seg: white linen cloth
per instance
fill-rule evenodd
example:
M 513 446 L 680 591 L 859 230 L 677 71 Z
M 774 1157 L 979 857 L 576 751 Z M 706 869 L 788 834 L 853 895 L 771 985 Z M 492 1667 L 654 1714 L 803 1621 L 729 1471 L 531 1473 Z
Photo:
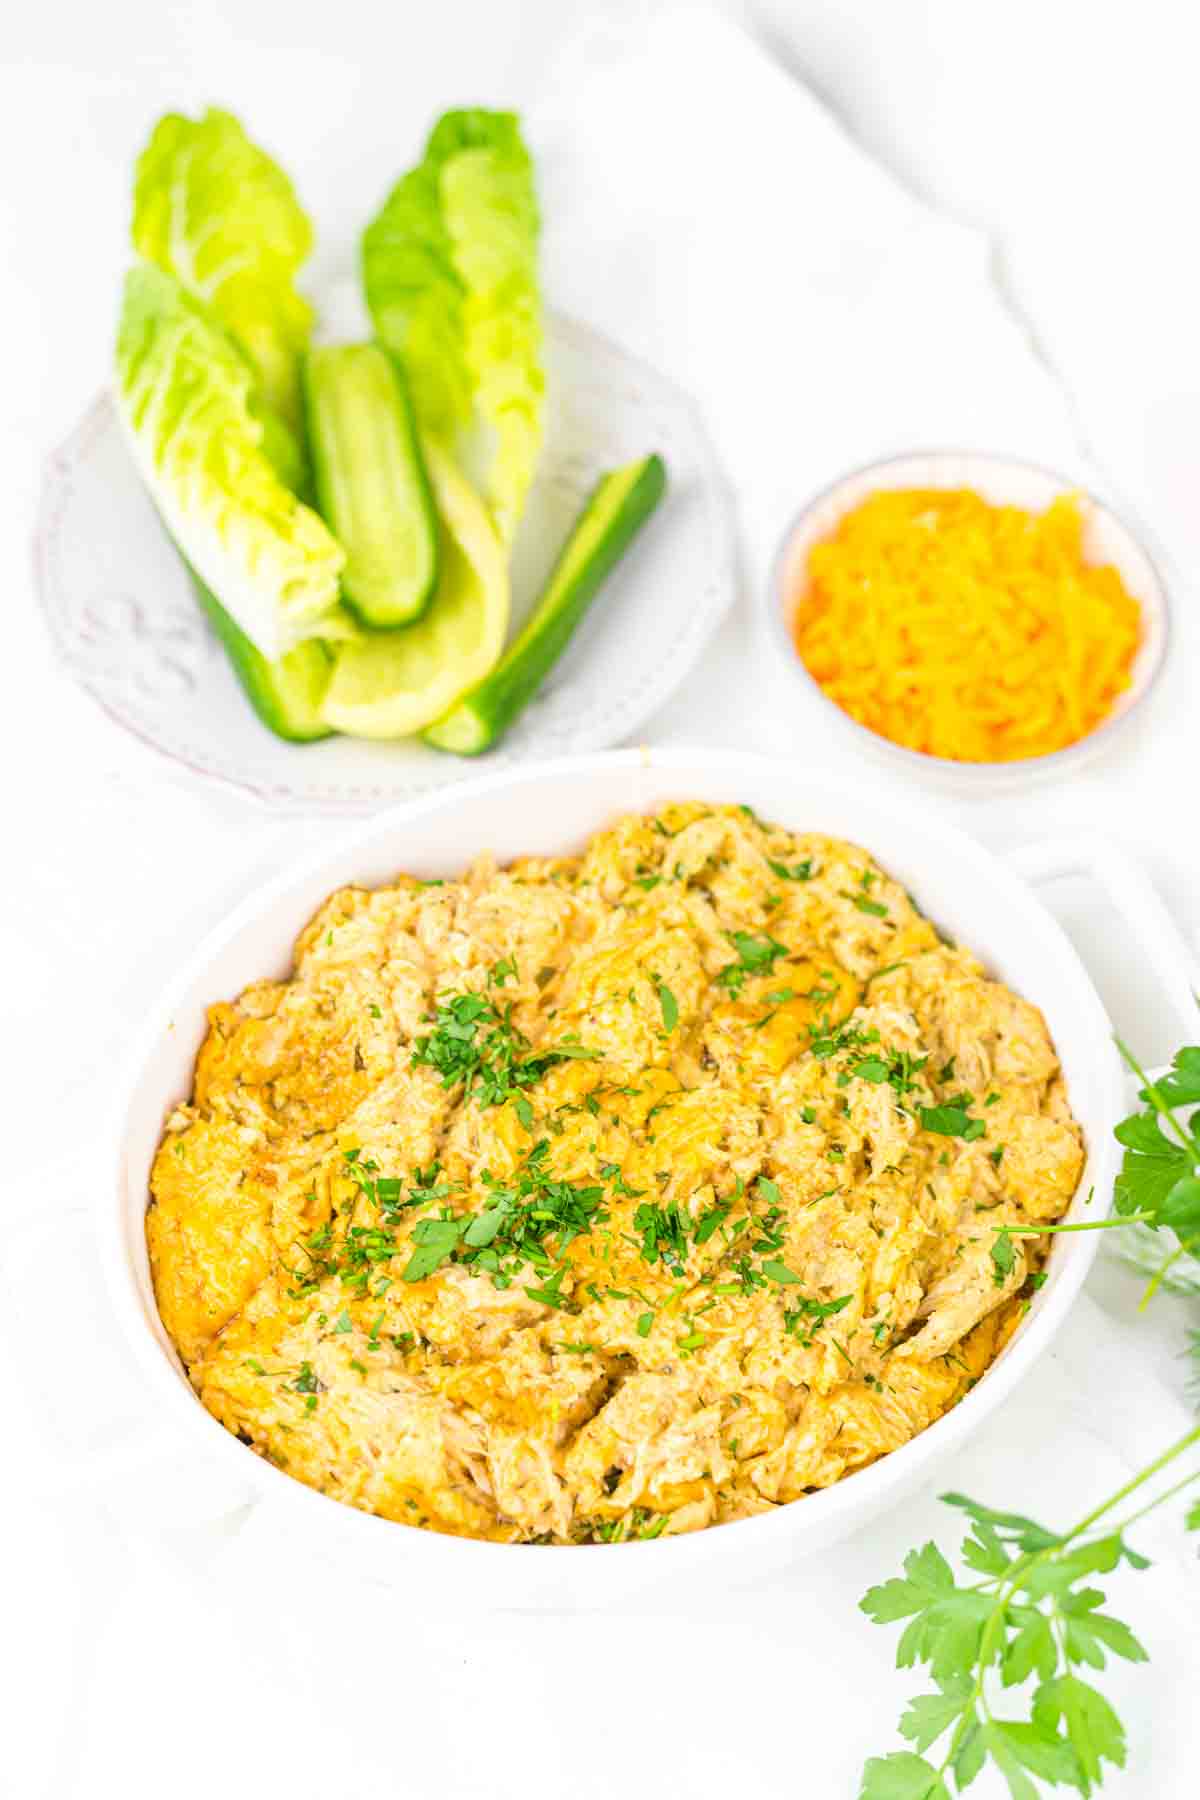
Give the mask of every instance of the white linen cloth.
M 229 795 L 176 787 L 140 747 L 123 742 L 61 679 L 45 677 L 59 717 L 81 751 L 73 778 L 43 777 L 38 815 L 71 820 L 69 846 L 38 822 L 31 877 L 7 901 L 10 1031 L 20 1032 L 28 1067 L 55 1070 L 21 1097 L 22 1137 L 37 1149 L 6 1197 L 2 1337 L 17 1381 L 8 1428 L 45 1447 L 23 1476 L 28 1532 L 61 1533 L 62 1557 L 45 1568 L 47 1594 L 78 1623 L 58 1649 L 59 1687 L 37 1697 L 43 1734 L 15 1793 L 41 1800 L 88 1792 L 83 1745 L 107 1744 L 123 1660 L 136 1668 L 141 1709 L 174 1721 L 182 1743 L 174 1793 L 366 1793 L 369 1784 L 425 1796 L 725 1794 L 851 1794 L 863 1755 L 897 1746 L 894 1723 L 915 1679 L 890 1672 L 896 1634 L 866 1625 L 856 1598 L 929 1534 L 956 1543 L 955 1520 L 928 1495 L 764 1593 L 695 1596 L 686 1607 L 643 1618 L 413 1617 L 401 1596 L 324 1580 L 276 1517 L 165 1435 L 109 1318 L 89 1234 L 88 1213 L 107 1180 L 113 1073 L 128 1028 L 202 925 L 323 828 L 269 821 Z M 742 527 L 747 592 L 759 588 L 785 520 L 806 496 L 845 469 L 891 451 L 941 444 L 1025 453 L 1079 475 L 1085 468 L 1066 401 L 996 294 L 985 240 L 921 207 L 849 141 L 812 96 L 738 30 L 704 10 L 682 8 L 582 33 L 527 119 L 542 181 L 547 295 L 673 374 L 698 398 L 727 464 Z M 1099 1270 L 1049 1360 L 958 1461 L 955 1486 L 1065 1524 L 1186 1427 L 1179 1306 L 1164 1299 L 1151 1319 L 1134 1322 L 1135 1279 L 1110 1266 Z M 1111 1792 L 1179 1796 L 1199 1740 L 1186 1688 L 1163 1677 L 1193 1654 L 1197 1580 L 1179 1534 L 1155 1529 L 1157 1568 L 1113 1583 L 1156 1658 L 1156 1674 L 1119 1670 L 1135 1774 Z M 745 604 L 651 735 L 795 751 L 833 765 L 851 754 L 792 718 L 786 694 L 753 656 Z M 971 810 L 969 823 L 999 843 L 1062 823 L 1103 822 L 1107 803 L 1152 781 L 1154 750 L 1061 792 Z M 189 1671 L 225 1659 L 229 1707 L 252 1706 L 264 1722 L 261 1753 L 243 1732 L 235 1771 L 223 1767 L 221 1732 L 188 1711 Z M 125 1592 L 157 1596 L 160 1644 L 148 1647 Z M 1103 964 L 1101 931 L 1076 904 L 1072 919 Z M 1137 1011 L 1119 972 L 1099 970 L 1107 990 Z M 1179 701 L 1166 697 L 1159 741 L 1178 731 Z M 135 1755 L 128 1793 L 154 1791 Z M 222 892 L 193 878 L 217 867 Z

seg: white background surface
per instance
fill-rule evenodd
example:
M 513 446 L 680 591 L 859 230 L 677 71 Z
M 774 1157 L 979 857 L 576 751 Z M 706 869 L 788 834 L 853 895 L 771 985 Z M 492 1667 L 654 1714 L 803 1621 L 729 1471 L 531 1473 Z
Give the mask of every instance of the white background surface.
M 20 1800 L 265 1794 L 543 1795 L 851 1795 L 862 1755 L 891 1747 L 905 1679 L 890 1670 L 894 1637 L 855 1619 L 855 1598 L 925 1535 L 954 1540 L 933 1494 L 768 1594 L 696 1597 L 672 1615 L 594 1620 L 411 1616 L 401 1596 L 333 1589 L 317 1567 L 257 1556 L 254 1519 L 167 1521 L 148 1489 L 88 1496 L 15 1455 L 0 1490 L 4 1633 L 0 1642 L 1 1786 Z M 543 104 L 552 58 L 586 15 L 638 21 L 638 6 L 345 3 L 318 11 L 257 0 L 82 6 L 54 0 L 8 25 L 0 94 L 3 229 L 0 573 L 5 601 L 3 981 L 6 1220 L 61 1211 L 65 1261 L 99 1174 L 90 1157 L 126 1028 L 186 946 L 259 876 L 328 827 L 276 821 L 219 792 L 178 785 L 54 670 L 29 591 L 28 538 L 42 460 L 104 378 L 125 236 L 131 158 L 160 110 L 217 98 L 282 154 L 320 223 L 329 269 L 347 254 L 328 221 L 361 219 L 411 153 L 430 113 L 461 100 Z M 1191 775 L 1197 766 L 1193 565 L 1200 551 L 1200 379 L 1194 350 L 1200 279 L 1193 216 L 1200 124 L 1192 93 L 1200 30 L 1177 4 L 823 0 L 747 8 L 771 46 L 923 200 L 990 234 L 995 285 L 1065 394 L 1081 445 L 1147 521 L 1173 564 L 1182 629 L 1153 732 L 1137 750 L 1062 789 L 953 810 L 978 836 L 1001 847 L 1068 828 L 1103 827 L 1150 869 L 1194 944 L 1200 920 Z M 1016 1397 L 954 1472 L 955 1486 L 1066 1523 L 1184 1424 L 1178 1303 L 1134 1323 L 1135 1281 L 1102 1265 L 1043 1379 Z M 1122 1675 L 1132 1771 L 1104 1792 L 1177 1800 L 1194 1791 L 1197 1580 L 1168 1531 L 1154 1572 L 1121 1580 L 1122 1601 L 1154 1655 L 1154 1672 Z M 747 601 L 649 736 L 830 755 L 751 657 Z M 1120 1024 L 1152 1059 L 1172 1047 L 1158 997 L 1140 977 L 1138 952 L 1084 893 L 1056 895 Z M 836 423 L 814 418 L 784 341 L 761 404 L 842 445 L 863 397 L 848 389 Z M 57 1291 L 58 1245 L 41 1262 L 22 1261 L 22 1341 L 74 1327 Z M 46 1395 L 6 1379 L 6 1451 L 19 1442 Z M 823 170 L 803 166 L 777 230 L 802 234 Z M 750 267 L 723 352 L 734 359 L 759 307 Z M 50 1401 L 68 1416 L 106 1371 L 83 1367 Z M 747 122 L 717 105 L 710 130 L 734 155 Z M 680 206 L 718 235 L 722 214 L 681 183 Z M 605 315 L 599 295 L 593 321 L 634 339 L 654 322 Z M 666 144 L 676 99 L 665 89 L 660 123 Z M 571 93 L 556 94 L 549 113 L 570 120 Z M 551 293 L 582 311 L 591 295 Z

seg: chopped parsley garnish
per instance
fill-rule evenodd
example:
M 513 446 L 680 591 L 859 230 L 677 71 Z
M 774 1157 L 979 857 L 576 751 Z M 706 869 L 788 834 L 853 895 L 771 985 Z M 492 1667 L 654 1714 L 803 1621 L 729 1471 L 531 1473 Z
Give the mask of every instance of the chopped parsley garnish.
M 560 1292 L 564 1269 L 561 1264 L 544 1284 L 536 1286 L 526 1286 L 524 1290 L 527 1296 L 535 1301 L 560 1310 L 567 1310 L 569 1302 Z
M 481 1211 L 423 1219 L 412 1230 L 413 1251 L 401 1277 L 409 1283 L 422 1280 L 452 1259 L 469 1267 L 474 1273 L 489 1273 L 496 1288 L 510 1287 L 519 1270 L 528 1264 L 543 1278 L 542 1286 L 525 1290 L 534 1298 L 561 1308 L 568 1303 L 557 1291 L 565 1268 L 560 1259 L 570 1243 L 607 1219 L 602 1185 L 578 1185 L 556 1178 L 545 1165 L 550 1141 L 542 1138 L 532 1149 L 511 1184 L 506 1186 L 485 1171 L 482 1179 L 489 1192 L 489 1202 Z
M 967 1108 L 973 1103 L 971 1095 L 963 1094 L 939 1105 L 919 1108 L 919 1122 L 923 1129 L 934 1134 L 960 1138 L 968 1142 L 976 1140 L 985 1134 L 986 1126 L 983 1120 L 970 1117 Z
M 860 879 L 860 886 L 857 892 L 842 890 L 841 897 L 850 900 L 860 912 L 875 917 L 889 917 L 889 908 L 882 903 L 871 898 L 869 891 L 876 878 L 873 871 L 865 870 Z
M 799 1298 L 792 1310 L 784 1311 L 784 1329 L 804 1347 L 810 1347 L 815 1336 L 828 1319 L 841 1312 L 850 1302 L 852 1296 L 848 1294 L 826 1303 L 810 1298 Z
M 991 1247 L 991 1258 L 993 1266 L 993 1280 L 995 1286 L 1002 1287 L 1014 1267 L 1015 1259 L 1015 1251 L 1012 1238 L 1006 1228 L 1002 1228 L 997 1231 Z
M 674 1273 L 682 1273 L 688 1252 L 688 1221 L 676 1201 L 664 1206 L 657 1203 L 643 1202 L 636 1210 L 633 1221 L 634 1230 L 641 1236 L 640 1255 L 651 1266 L 660 1261 Z
M 669 1033 L 674 1031 L 678 1023 L 679 1011 L 677 1000 L 670 988 L 663 982 L 657 980 L 656 985 L 661 1011 L 664 1030 Z
M 469 1216 L 420 1220 L 414 1228 L 411 1240 L 415 1247 L 402 1273 L 402 1279 L 410 1283 L 424 1279 L 452 1257 L 470 1221 Z
M 789 956 L 788 948 L 770 936 L 737 931 L 726 934 L 737 953 L 737 960 L 722 967 L 715 980 L 735 998 L 739 996 L 749 975 L 770 975 L 778 958 Z
M 640 1196 L 645 1190 L 632 1188 L 626 1180 L 618 1164 L 610 1161 L 600 1165 L 599 1173 L 604 1180 L 608 1182 L 614 1193 L 624 1197 L 635 1198 Z
M 512 1023 L 512 1005 L 499 1009 L 481 993 L 465 992 L 439 1000 L 432 1031 L 417 1039 L 411 1058 L 412 1066 L 431 1066 L 440 1076 L 443 1089 L 463 1082 L 466 1096 L 474 1098 L 480 1107 L 498 1106 L 539 1081 L 550 1068 L 563 1060 L 595 1058 L 598 1053 L 568 1039 L 550 1049 L 534 1052 L 528 1038 Z
M 860 1059 L 849 1067 L 846 1078 L 856 1077 L 877 1085 L 889 1082 L 900 1099 L 916 1086 L 916 1077 L 925 1068 L 928 1056 L 918 1057 L 906 1050 L 872 1054 Z
M 809 1026 L 809 1051 L 819 1060 L 827 1060 L 836 1054 L 864 1049 L 879 1042 L 879 1030 L 873 1027 L 866 1029 L 844 1023 L 835 1027 L 827 1016 Z
M 698 1218 L 692 1232 L 693 1240 L 696 1245 L 700 1246 L 707 1242 L 729 1215 L 731 1208 L 727 1205 L 717 1203 Z
M 663 1533 L 669 1521 L 669 1514 L 656 1515 L 641 1507 L 634 1507 L 629 1513 L 615 1519 L 589 1522 L 585 1529 L 585 1542 L 589 1537 L 594 1541 L 602 1543 L 615 1543 L 630 1540 L 646 1541 L 655 1539 Z
M 801 883 L 809 881 L 814 873 L 811 858 L 801 861 L 789 868 L 785 862 L 767 858 L 768 864 L 774 874 L 780 879 Z
M 323 1279 L 338 1275 L 344 1287 L 359 1295 L 383 1292 L 389 1283 L 386 1275 L 372 1282 L 374 1269 L 392 1258 L 397 1249 L 395 1227 L 404 1212 L 423 1207 L 452 1194 L 452 1184 L 440 1180 L 437 1164 L 426 1170 L 415 1168 L 409 1178 L 407 1198 L 401 1178 L 379 1175 L 377 1162 L 357 1147 L 343 1153 L 343 1172 L 354 1181 L 362 1197 L 382 1215 L 378 1225 L 350 1224 L 339 1244 L 335 1245 L 333 1219 L 328 1219 L 296 1245 L 307 1261 L 307 1268 L 294 1272 L 294 1286 L 287 1291 L 292 1299 L 313 1292 Z
M 888 1063 L 880 1057 L 868 1057 L 852 1066 L 848 1072 L 849 1076 L 865 1080 L 875 1084 L 881 1084 L 888 1079 Z

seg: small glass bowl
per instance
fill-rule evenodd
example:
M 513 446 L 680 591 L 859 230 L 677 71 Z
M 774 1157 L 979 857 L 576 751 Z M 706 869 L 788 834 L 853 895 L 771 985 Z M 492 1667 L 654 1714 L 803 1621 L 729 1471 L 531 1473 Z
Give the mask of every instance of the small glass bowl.
M 1140 712 L 1162 669 L 1169 641 L 1169 608 L 1166 587 L 1159 570 L 1135 534 L 1108 505 L 1060 473 L 1014 459 L 955 451 L 930 451 L 889 458 L 849 473 L 806 504 L 788 527 L 775 558 L 765 599 L 765 625 L 772 652 L 787 671 L 807 706 L 815 704 L 862 748 L 922 781 L 963 793 L 991 793 L 1055 779 L 1074 772 L 1114 747 Z M 1082 739 L 1052 753 L 1006 762 L 967 762 L 936 756 L 899 745 L 855 720 L 824 692 L 799 655 L 792 633 L 792 616 L 805 579 L 810 549 L 833 534 L 842 518 L 876 490 L 908 488 L 971 488 L 991 503 L 1041 511 L 1062 494 L 1077 495 L 1084 515 L 1083 548 L 1089 562 L 1114 564 L 1142 611 L 1142 636 L 1129 685 L 1106 718 Z

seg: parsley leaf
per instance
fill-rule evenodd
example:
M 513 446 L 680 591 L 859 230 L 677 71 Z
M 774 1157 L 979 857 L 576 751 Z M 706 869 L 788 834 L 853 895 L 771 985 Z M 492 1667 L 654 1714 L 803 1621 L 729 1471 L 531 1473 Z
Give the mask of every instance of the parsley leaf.
M 923 1129 L 934 1134 L 952 1137 L 959 1137 L 969 1142 L 982 1137 L 987 1129 L 984 1121 L 971 1117 L 965 1108 L 970 1104 L 969 1096 L 961 1096 L 955 1100 L 931 1107 L 919 1108 L 919 1122 Z
M 911 1752 L 899 1751 L 882 1758 L 869 1759 L 864 1769 L 858 1800 L 950 1800 L 950 1791 L 939 1773 L 922 1757 Z
M 1135 1213 L 1146 1224 L 1169 1227 L 1184 1241 L 1200 1234 L 1200 1114 L 1183 1120 L 1173 1108 L 1200 1100 L 1200 1046 L 1180 1049 L 1168 1073 L 1158 1083 L 1151 1083 L 1125 1045 L 1119 1045 L 1126 1060 L 1142 1078 L 1143 1110 L 1121 1121 L 1114 1133 L 1126 1152 L 1114 1187 L 1114 1211 L 1124 1219 Z
M 997 1232 L 991 1248 L 991 1258 L 993 1266 L 993 1280 L 995 1286 L 1002 1287 L 1014 1267 L 1015 1259 L 1015 1252 L 1011 1234 L 1007 1227 L 1001 1227 Z
M 716 976 L 717 983 L 724 988 L 735 998 L 739 996 L 749 975 L 771 974 L 778 959 L 790 954 L 786 946 L 770 936 L 734 931 L 727 935 L 737 954 L 737 960 L 723 967 Z
M 768 864 L 773 873 L 780 879 L 800 883 L 810 881 L 814 873 L 812 859 L 806 859 L 790 867 L 786 863 L 767 857 Z
M 402 1273 L 402 1279 L 409 1284 L 424 1279 L 450 1260 L 469 1223 L 468 1217 L 456 1218 L 427 1219 L 418 1222 L 413 1229 L 411 1240 L 416 1246 Z
M 660 1261 L 674 1273 L 682 1273 L 688 1252 L 688 1220 L 676 1201 L 664 1205 L 643 1201 L 634 1212 L 633 1229 L 641 1236 L 640 1253 L 643 1260 L 652 1266 Z
M 675 1030 L 678 1023 L 679 1013 L 677 1000 L 669 987 L 665 983 L 657 982 L 657 992 L 660 1005 L 664 1030 L 669 1033 Z
M 784 1320 L 785 1330 L 799 1341 L 803 1347 L 811 1347 L 816 1334 L 828 1319 L 840 1313 L 850 1302 L 852 1295 L 846 1294 L 826 1303 L 808 1297 L 800 1298 L 792 1310 L 785 1311 Z

